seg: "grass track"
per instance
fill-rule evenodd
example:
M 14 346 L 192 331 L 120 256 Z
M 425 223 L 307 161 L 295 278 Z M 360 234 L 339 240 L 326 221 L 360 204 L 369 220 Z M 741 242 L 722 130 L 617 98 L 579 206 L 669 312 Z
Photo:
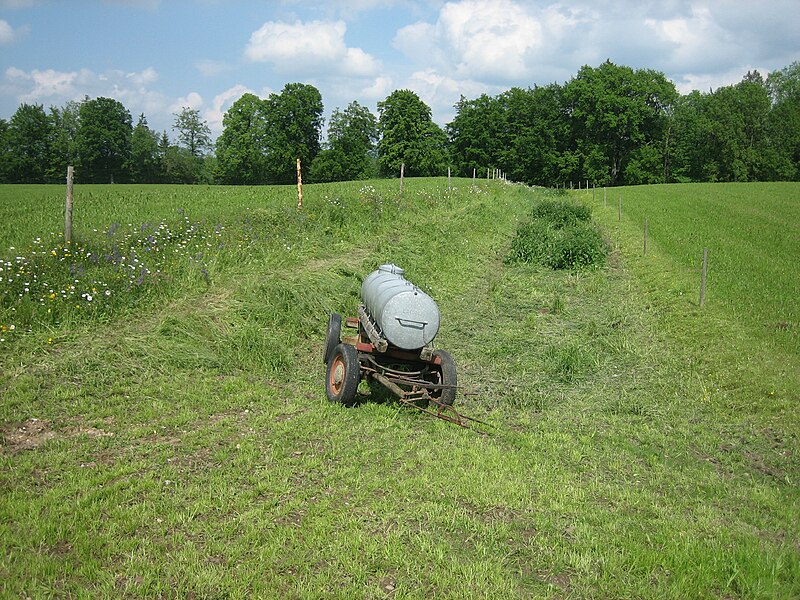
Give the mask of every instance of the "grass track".
M 177 281 L 174 294 L 106 324 L 89 321 L 18 337 L 13 350 L 0 355 L 4 447 L 0 459 L 0 544 L 9 551 L 0 558 L 0 590 L 4 596 L 159 597 L 638 597 L 644 598 L 800 596 L 797 424 L 792 403 L 799 389 L 793 379 L 767 390 L 757 378 L 736 389 L 717 386 L 731 375 L 723 352 L 707 352 L 712 339 L 748 343 L 748 327 L 714 311 L 711 320 L 680 298 L 691 289 L 678 267 L 654 275 L 636 256 L 636 226 L 611 220 L 595 209 L 616 246 L 607 270 L 570 274 L 502 263 L 512 236 L 540 192 L 483 183 L 474 191 L 465 180 L 450 194 L 443 180 L 407 180 L 407 197 L 398 205 L 391 181 L 355 186 L 308 186 L 306 217 L 273 208 L 251 207 L 248 189 L 223 211 L 251 208 L 255 240 L 245 252 L 218 256 L 209 287 Z M 322 386 L 322 344 L 328 311 L 354 312 L 360 276 L 386 260 L 397 262 L 440 303 L 443 326 L 437 344 L 455 354 L 461 382 L 477 395 L 458 399 L 459 407 L 498 426 L 488 438 L 403 410 L 393 403 L 368 401 L 353 410 L 327 404 Z M 669 254 L 655 245 L 649 258 L 664 267 L 675 264 Z M 761 363 L 732 370 L 752 378 L 763 373 Z M 226 215 L 186 204 L 212 221 Z

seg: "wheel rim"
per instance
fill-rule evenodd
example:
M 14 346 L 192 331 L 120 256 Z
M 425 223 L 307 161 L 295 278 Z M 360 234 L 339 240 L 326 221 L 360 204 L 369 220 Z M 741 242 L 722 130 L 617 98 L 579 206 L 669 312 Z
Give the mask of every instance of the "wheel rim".
M 330 373 L 330 387 L 334 394 L 339 395 L 343 386 L 345 378 L 345 366 L 341 355 L 337 355 L 333 360 L 333 364 Z

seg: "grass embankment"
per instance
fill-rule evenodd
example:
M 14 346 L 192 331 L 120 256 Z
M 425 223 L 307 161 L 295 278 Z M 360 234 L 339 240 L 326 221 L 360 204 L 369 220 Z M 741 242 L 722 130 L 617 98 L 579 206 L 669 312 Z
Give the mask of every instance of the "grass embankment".
M 743 415 L 720 400 L 711 387 L 715 361 L 696 361 L 708 340 L 706 327 L 684 336 L 703 315 L 647 274 L 626 241 L 634 227 L 607 228 L 621 242 L 605 270 L 573 273 L 503 263 L 517 227 L 543 192 L 495 184 L 458 181 L 453 192 L 440 180 L 406 180 L 406 195 L 398 200 L 395 181 L 307 187 L 303 214 L 294 212 L 291 188 L 183 188 L 187 196 L 161 196 L 158 188 L 90 188 L 98 202 L 97 220 L 79 230 L 80 244 L 102 246 L 148 222 L 178 229 L 181 207 L 209 245 L 201 258 L 186 237 L 163 245 L 162 276 L 138 283 L 121 278 L 127 261 L 86 262 L 84 278 L 105 277 L 115 300 L 88 313 L 69 305 L 52 318 L 51 298 L 31 298 L 26 322 L 0 350 L 3 438 L 0 478 L 0 589 L 5 596 L 352 597 L 785 597 L 800 594 L 796 428 L 779 393 L 751 398 L 752 410 Z M 498 426 L 494 435 L 483 437 L 389 403 L 368 401 L 351 410 L 325 402 L 321 353 L 328 311 L 354 314 L 361 277 L 382 262 L 395 262 L 439 302 L 443 319 L 437 344 L 455 355 L 461 384 L 476 394 L 457 398 L 457 406 Z M 144 200 L 129 214 L 106 218 L 101 206 L 129 192 Z M 20 222 L 0 246 L 16 245 L 48 232 Z M 61 196 L 54 188 L 6 190 L 36 212 L 38 195 Z M 663 319 L 666 309 L 689 314 L 680 328 Z M 139 258 L 148 244 L 129 239 Z M 114 221 L 133 229 L 107 234 Z

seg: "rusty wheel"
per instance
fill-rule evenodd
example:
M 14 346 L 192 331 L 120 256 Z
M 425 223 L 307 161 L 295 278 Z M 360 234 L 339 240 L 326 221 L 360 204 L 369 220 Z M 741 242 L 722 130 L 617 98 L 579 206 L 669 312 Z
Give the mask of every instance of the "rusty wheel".
M 340 336 L 341 336 L 342 317 L 337 313 L 331 313 L 329 317 L 325 345 L 323 361 L 327 365 L 332 354 L 337 345 L 341 342 Z
M 329 358 L 326 379 L 326 394 L 329 401 L 349 405 L 353 403 L 360 380 L 360 366 L 356 349 L 348 344 L 340 343 L 334 349 Z
M 439 379 L 438 383 L 448 386 L 453 386 L 436 391 L 432 395 L 437 402 L 451 407 L 454 403 L 456 395 L 457 375 L 455 363 L 451 355 L 446 350 L 436 350 L 433 356 L 438 358 L 440 363 L 437 367 Z

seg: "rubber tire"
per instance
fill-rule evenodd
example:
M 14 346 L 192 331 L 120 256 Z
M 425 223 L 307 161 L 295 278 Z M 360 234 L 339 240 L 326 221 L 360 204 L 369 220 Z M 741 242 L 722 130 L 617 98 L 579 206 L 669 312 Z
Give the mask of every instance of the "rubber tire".
M 326 396 L 330 402 L 339 403 L 349 406 L 353 403 L 360 380 L 360 365 L 355 347 L 349 344 L 340 343 L 335 348 L 330 357 L 326 373 Z
M 323 364 L 328 364 L 331 355 L 336 347 L 341 341 L 340 337 L 342 324 L 342 317 L 337 313 L 331 313 L 328 322 L 323 360 Z
M 446 388 L 441 390 L 441 394 L 434 399 L 445 405 L 452 406 L 456 399 L 457 374 L 455 362 L 450 353 L 444 350 L 436 350 L 432 356 L 439 357 L 441 364 L 439 368 L 441 377 L 440 383 L 444 385 L 453 386 L 452 388 Z

